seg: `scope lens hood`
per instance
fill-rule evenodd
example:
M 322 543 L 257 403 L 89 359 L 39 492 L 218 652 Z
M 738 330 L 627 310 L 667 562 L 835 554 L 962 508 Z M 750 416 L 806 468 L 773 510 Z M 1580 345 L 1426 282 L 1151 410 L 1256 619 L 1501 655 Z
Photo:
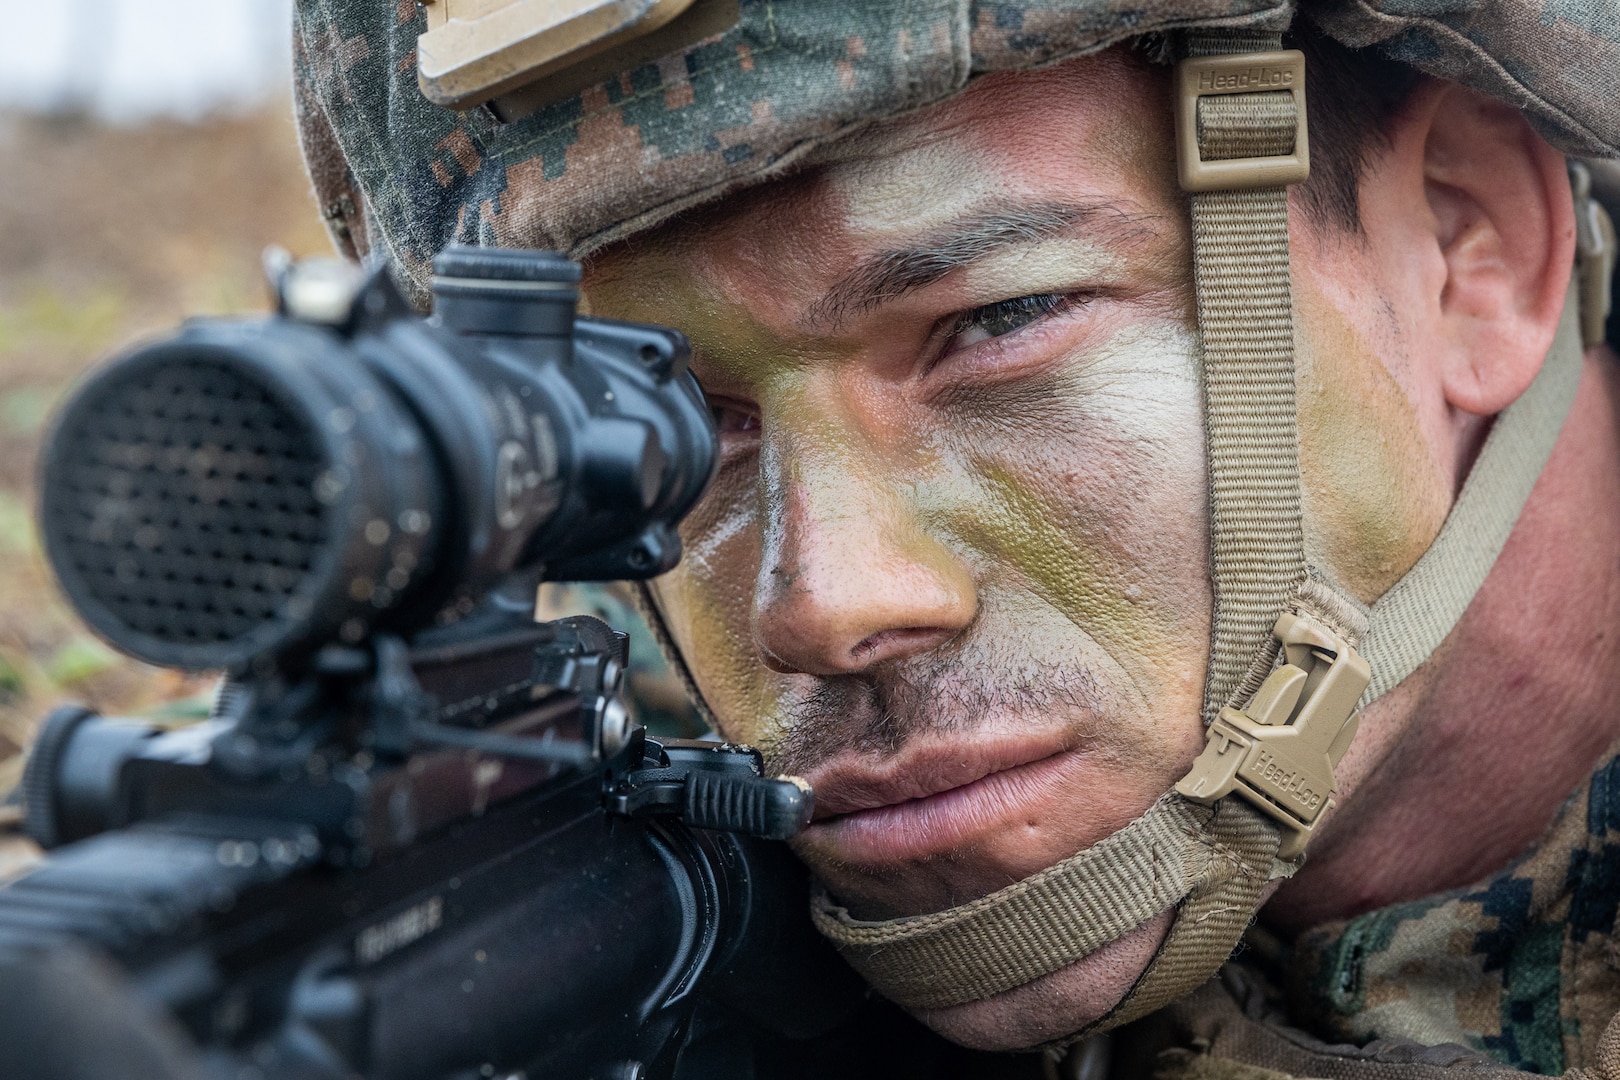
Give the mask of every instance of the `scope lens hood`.
M 174 337 L 128 353 L 90 378 L 63 408 L 45 445 L 41 470 L 41 524 L 45 551 L 73 605 L 107 643 L 147 663 L 190 670 L 239 669 L 250 660 L 284 662 L 332 638 L 360 641 L 432 563 L 431 539 L 439 508 L 428 447 L 412 417 L 373 374 L 344 356 L 342 343 L 331 331 L 284 319 L 242 321 L 198 320 Z
M 69 599 L 95 631 L 116 648 L 151 664 L 190 670 L 223 669 L 236 676 L 298 674 L 326 644 L 361 646 L 377 631 L 408 637 L 464 617 L 484 595 L 514 575 L 597 580 L 652 576 L 673 567 L 681 546 L 674 526 L 702 493 L 716 467 L 717 434 L 687 365 L 688 343 L 672 329 L 574 317 L 580 267 L 555 253 L 454 247 L 436 259 L 437 324 L 411 315 L 384 275 L 373 275 L 352 299 L 350 318 L 323 323 L 286 315 L 244 320 L 203 319 L 115 359 L 86 381 L 61 410 L 44 446 L 40 480 L 43 545 Z

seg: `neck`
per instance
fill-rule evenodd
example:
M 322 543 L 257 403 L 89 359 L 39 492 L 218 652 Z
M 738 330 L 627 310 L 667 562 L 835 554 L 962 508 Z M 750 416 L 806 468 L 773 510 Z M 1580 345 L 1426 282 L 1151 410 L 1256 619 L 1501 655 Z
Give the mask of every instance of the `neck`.
M 1620 448 L 1620 383 L 1614 356 L 1605 350 L 1588 352 L 1579 393 L 1550 459 L 1493 570 L 1447 642 L 1419 671 L 1365 712 L 1359 742 L 1344 763 L 1339 807 L 1315 841 L 1309 862 L 1266 907 L 1265 920 L 1286 932 L 1474 883 L 1500 869 L 1536 842 L 1608 747 L 1620 739 Z

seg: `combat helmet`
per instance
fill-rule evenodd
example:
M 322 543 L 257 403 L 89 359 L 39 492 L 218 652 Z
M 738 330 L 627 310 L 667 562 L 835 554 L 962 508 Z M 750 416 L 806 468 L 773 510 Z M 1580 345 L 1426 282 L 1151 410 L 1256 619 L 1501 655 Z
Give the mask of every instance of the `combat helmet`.
M 940 1008 L 996 995 L 1062 968 L 1174 905 L 1179 915 L 1146 973 L 1114 1011 L 1062 1043 L 1141 1016 L 1199 986 L 1228 956 L 1270 882 L 1293 873 L 1334 789 L 1333 770 L 1355 733 L 1358 710 L 1412 673 L 1450 632 L 1502 549 L 1574 398 L 1583 345 L 1601 341 L 1612 285 L 1615 230 L 1592 193 L 1614 175 L 1572 163 L 1580 262 L 1556 342 L 1534 384 L 1497 419 L 1438 538 L 1414 567 L 1369 608 L 1342 594 L 1307 563 L 1301 517 L 1286 194 L 1311 168 L 1303 55 L 1282 45 L 1298 19 L 1332 40 L 1489 94 L 1518 108 L 1551 144 L 1576 159 L 1620 154 L 1620 14 L 1608 0 L 1046 0 L 1000 3 L 959 0 L 643 0 L 639 2 L 508 0 L 297 0 L 298 103 L 308 162 L 334 238 L 349 254 L 386 256 L 416 298 L 426 298 L 432 255 L 449 242 L 556 248 L 579 258 L 742 188 L 787 175 L 829 145 L 875 122 L 949 98 L 984 73 L 1036 68 L 1134 39 L 1174 55 L 1178 164 L 1192 219 L 1197 313 L 1203 352 L 1215 612 L 1204 708 L 1209 742 L 1192 771 L 1137 821 L 1076 856 L 984 898 L 932 915 L 878 922 L 859 921 L 824 894 L 813 901 L 815 923 L 881 992 L 909 1008 Z

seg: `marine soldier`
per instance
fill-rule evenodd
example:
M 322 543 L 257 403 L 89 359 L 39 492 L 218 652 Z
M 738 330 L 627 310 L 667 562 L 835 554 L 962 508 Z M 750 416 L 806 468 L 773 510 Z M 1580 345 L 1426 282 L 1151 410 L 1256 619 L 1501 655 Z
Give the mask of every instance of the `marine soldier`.
M 714 487 L 685 528 L 685 562 L 645 591 L 646 610 L 717 730 L 815 784 L 819 816 L 797 846 L 819 880 L 813 917 L 878 992 L 954 1043 L 996 1052 L 1045 1048 L 1053 1068 L 1157 1077 L 1405 1077 L 1583 1070 L 1620 1080 L 1620 757 L 1620 414 L 1620 371 L 1603 339 L 1615 235 L 1594 193 L 1609 174 L 1580 160 L 1620 153 L 1620 14 L 1611 0 L 1194 0 L 872 4 L 767 0 L 695 6 L 707 35 L 673 48 L 556 46 L 543 78 L 463 86 L 433 33 L 506 6 L 299 0 L 300 105 L 310 170 L 338 244 L 352 256 L 386 257 L 421 299 L 435 251 L 450 242 L 557 248 L 583 260 L 591 313 L 672 325 L 686 331 L 725 446 Z

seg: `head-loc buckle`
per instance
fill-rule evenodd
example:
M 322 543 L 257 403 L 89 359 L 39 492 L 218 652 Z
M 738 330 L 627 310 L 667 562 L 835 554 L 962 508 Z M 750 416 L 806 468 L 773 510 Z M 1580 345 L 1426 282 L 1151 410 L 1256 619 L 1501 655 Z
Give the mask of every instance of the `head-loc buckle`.
M 1175 789 L 1189 800 L 1206 805 L 1234 792 L 1277 821 L 1285 832 L 1277 857 L 1290 860 L 1302 853 L 1322 812 L 1331 805 L 1335 784 L 1333 772 L 1354 737 L 1359 719 L 1357 704 L 1370 679 L 1370 667 L 1344 639 L 1307 615 L 1283 614 L 1272 631 L 1282 644 L 1284 662 L 1271 672 L 1245 708 L 1224 707 L 1207 731 L 1207 746 Z
M 1176 133 L 1181 187 L 1189 192 L 1287 186 L 1308 179 L 1310 168 L 1305 92 L 1305 59 L 1297 49 L 1186 58 L 1177 65 Z M 1262 156 L 1233 156 L 1233 148 L 1278 141 L 1290 151 Z M 1291 121 L 1291 143 L 1285 125 L 1277 139 L 1277 121 Z M 1237 99 L 1251 95 L 1273 95 L 1268 99 L 1245 102 Z M 1284 97 L 1291 94 L 1292 108 Z

